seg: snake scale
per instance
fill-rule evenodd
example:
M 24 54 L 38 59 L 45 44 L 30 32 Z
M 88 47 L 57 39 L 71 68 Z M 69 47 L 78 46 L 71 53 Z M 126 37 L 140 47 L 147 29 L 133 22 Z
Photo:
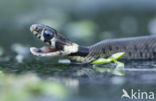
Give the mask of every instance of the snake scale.
M 72 42 L 66 38 L 61 34 L 60 34 L 54 29 L 48 26 L 41 24 L 35 24 L 31 25 L 30 29 L 33 34 L 42 41 L 51 46 L 49 47 L 45 46 L 41 48 L 32 47 L 30 50 L 34 55 L 44 57 L 64 56 L 66 56 L 70 58 L 73 61 L 84 63 L 88 63 L 98 58 L 103 57 L 105 58 L 110 56 L 115 53 L 120 52 L 125 52 L 125 54 L 123 57 L 123 59 L 152 59 L 156 58 L 156 36 L 150 36 L 132 37 L 128 38 L 110 39 L 104 40 L 93 45 L 89 46 L 81 46 L 76 43 Z

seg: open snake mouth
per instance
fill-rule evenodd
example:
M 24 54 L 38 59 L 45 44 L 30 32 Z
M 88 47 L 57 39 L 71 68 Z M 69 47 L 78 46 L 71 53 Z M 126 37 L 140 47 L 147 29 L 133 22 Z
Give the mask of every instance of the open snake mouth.
M 45 46 L 41 48 L 31 47 L 30 49 L 31 53 L 37 56 L 46 57 L 51 56 L 49 57 L 53 56 L 57 56 L 61 55 L 62 50 L 58 50 L 58 49 L 46 46 Z
M 54 29 L 48 26 L 40 24 L 34 24 L 30 26 L 30 31 L 39 39 L 45 43 L 49 45 L 49 47 L 45 46 L 41 48 L 31 47 L 30 50 L 33 55 L 44 57 L 62 56 L 66 56 L 72 53 L 74 53 L 78 52 L 78 44 L 74 43 L 70 41 L 66 38 L 60 34 Z

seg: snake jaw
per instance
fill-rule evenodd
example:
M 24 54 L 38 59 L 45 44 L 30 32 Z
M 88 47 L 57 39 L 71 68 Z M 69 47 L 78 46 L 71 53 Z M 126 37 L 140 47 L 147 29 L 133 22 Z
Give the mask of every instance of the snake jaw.
M 30 48 L 30 52 L 34 55 L 42 57 L 48 57 L 63 56 L 67 56 L 72 53 L 74 53 L 78 51 L 78 45 L 76 44 L 71 45 L 73 46 L 64 46 L 63 50 L 57 49 L 58 48 L 49 47 L 45 46 L 41 48 L 32 47 Z
M 30 50 L 32 54 L 37 56 L 44 57 L 48 57 L 61 56 L 61 55 L 63 51 L 61 50 L 59 50 L 55 48 L 50 48 L 45 46 L 41 48 L 31 47 Z
M 53 56 L 60 56 L 61 52 L 62 53 L 61 49 L 56 48 L 55 46 L 56 38 L 55 39 L 56 35 L 56 31 L 48 26 L 40 24 L 34 24 L 30 26 L 30 30 L 34 35 L 45 43 L 51 46 L 52 47 L 43 47 L 41 48 L 31 47 L 30 50 L 33 55 L 44 57 Z

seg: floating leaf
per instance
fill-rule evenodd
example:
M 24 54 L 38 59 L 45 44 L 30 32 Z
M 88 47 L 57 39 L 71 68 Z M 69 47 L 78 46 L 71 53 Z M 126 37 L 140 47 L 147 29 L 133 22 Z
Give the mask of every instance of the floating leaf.
M 123 57 L 125 53 L 126 52 L 119 52 L 114 54 L 110 57 L 108 58 L 110 58 L 114 61 L 115 61 Z
M 108 63 L 112 62 L 112 59 L 110 59 L 100 58 L 96 60 L 91 63 L 92 64 L 101 64 Z
M 117 75 L 123 76 L 124 74 L 125 76 L 125 72 L 123 71 L 124 65 L 124 63 L 117 61 L 118 59 L 122 58 L 122 56 L 126 53 L 124 52 L 118 52 L 120 53 L 116 53 L 111 56 L 107 59 L 103 58 L 100 58 L 92 62 L 91 64 L 101 64 L 113 62 L 116 64 L 116 68 L 114 69 L 110 68 L 106 68 L 98 67 L 94 68 L 94 70 L 102 73 L 107 72 Z
M 126 53 L 124 52 L 120 52 L 116 53 L 111 56 L 107 59 L 103 58 L 100 58 L 92 62 L 91 64 L 102 64 L 107 63 L 114 62 L 121 58 L 122 58 L 122 56 Z

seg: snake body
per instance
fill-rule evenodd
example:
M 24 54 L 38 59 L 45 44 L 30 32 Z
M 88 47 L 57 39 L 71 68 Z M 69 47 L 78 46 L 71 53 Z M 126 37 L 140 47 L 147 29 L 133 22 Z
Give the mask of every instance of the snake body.
M 30 49 L 33 54 L 39 56 L 66 56 L 70 58 L 71 60 L 79 62 L 88 63 L 98 58 L 104 57 L 105 58 L 110 56 L 115 53 L 120 52 L 125 52 L 125 54 L 123 57 L 123 59 L 152 59 L 156 58 L 156 36 L 148 36 L 134 37 L 126 38 L 114 39 L 110 39 L 104 40 L 93 45 L 89 46 L 81 46 L 76 43 L 70 41 L 60 34 L 54 29 L 48 26 L 40 24 L 35 24 L 31 26 L 30 29 L 38 38 L 46 43 L 52 47 L 50 48 L 35 48 L 34 47 Z M 49 50 L 47 51 L 46 49 L 47 49 Z

